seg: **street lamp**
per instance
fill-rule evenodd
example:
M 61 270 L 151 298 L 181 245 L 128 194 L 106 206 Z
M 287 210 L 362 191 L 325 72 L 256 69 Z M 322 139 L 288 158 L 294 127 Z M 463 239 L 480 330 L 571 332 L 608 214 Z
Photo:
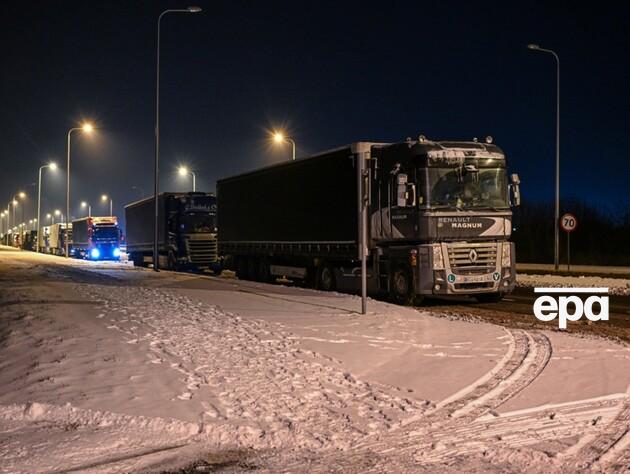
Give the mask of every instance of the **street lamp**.
M 555 222 L 554 231 L 554 267 L 557 272 L 559 268 L 559 241 L 560 207 L 560 64 L 558 55 L 553 50 L 541 48 L 538 44 L 528 44 L 527 48 L 533 51 L 537 51 L 547 53 L 553 55 L 556 61 L 557 71 L 556 100 L 556 179 L 555 202 L 555 213 L 554 218 Z
M 70 164 L 71 156 L 71 136 L 72 132 L 77 131 L 82 131 L 85 133 L 89 134 L 93 132 L 93 125 L 89 123 L 85 123 L 80 127 L 76 127 L 72 128 L 68 131 L 67 138 L 67 185 L 66 208 L 66 220 L 68 220 L 70 213 L 70 182 L 71 168 Z M 66 221 L 65 246 L 65 257 L 69 258 L 69 253 L 68 224 Z
M 154 240 L 153 263 L 154 271 L 159 271 L 158 252 L 158 214 L 159 210 L 158 205 L 159 183 L 159 109 L 160 87 L 160 30 L 162 17 L 169 13 L 197 13 L 203 10 L 197 6 L 190 6 L 185 9 L 169 9 L 164 11 L 159 15 L 157 25 L 157 53 L 156 76 L 156 114 L 155 137 L 154 181 Z
M 57 210 L 54 211 L 54 216 L 56 216 L 60 217 L 62 224 L 64 221 L 64 217 L 61 211 L 57 209 Z M 53 225 L 54 223 L 54 217 L 53 219 Z
M 101 201 L 104 202 L 106 202 L 109 198 L 110 207 L 110 216 L 113 216 L 113 199 L 110 198 L 106 195 L 104 193 L 101 197 Z
M 38 193 L 37 216 L 37 222 L 40 222 L 41 214 L 40 216 L 41 202 L 41 192 L 42 170 L 48 168 L 53 171 L 57 170 L 57 165 L 54 161 L 50 163 L 39 168 L 38 179 Z M 36 253 L 39 253 L 40 249 L 40 244 L 41 238 L 40 233 L 38 228 L 37 237 Z
M 284 143 L 288 142 L 292 144 L 292 160 L 296 160 L 296 146 L 295 142 L 292 138 L 288 137 L 287 137 L 281 132 L 274 132 L 272 137 L 274 142 L 278 144 Z
M 54 224 L 54 217 L 51 213 L 47 213 L 46 215 L 46 219 L 49 220 L 51 220 L 52 217 L 52 224 Z
M 81 208 L 86 208 L 87 206 L 88 212 L 88 217 L 91 217 L 91 205 L 88 203 L 84 201 L 82 201 L 81 204 Z
M 24 192 L 20 192 L 12 196 L 11 200 L 8 202 L 7 207 L 7 220 L 9 221 L 8 217 L 11 213 L 10 209 L 12 205 L 12 222 L 14 227 L 15 225 L 15 209 L 18 204 L 18 202 L 17 198 L 22 199 L 23 199 L 27 196 Z
M 181 176 L 185 176 L 189 174 L 192 176 L 192 188 L 193 192 L 196 192 L 196 178 L 195 173 L 184 166 L 180 166 L 178 170 L 179 175 Z

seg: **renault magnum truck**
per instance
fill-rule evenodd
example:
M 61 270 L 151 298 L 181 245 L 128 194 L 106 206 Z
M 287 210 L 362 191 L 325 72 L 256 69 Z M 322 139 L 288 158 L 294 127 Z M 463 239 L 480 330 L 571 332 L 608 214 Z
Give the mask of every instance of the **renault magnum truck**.
M 214 194 L 201 192 L 165 192 L 158 195 L 158 231 L 159 267 L 174 270 L 210 270 L 220 273 L 220 265 L 217 246 L 216 198 Z M 127 251 L 135 266 L 145 266 L 153 263 L 155 204 L 155 198 L 151 197 L 125 206 Z
M 84 217 L 86 218 L 77 219 L 72 222 L 72 244 L 75 258 L 80 258 L 94 260 L 119 260 L 121 255 L 120 246 L 121 234 L 116 216 L 96 217 Z
M 510 242 L 512 207 L 520 203 L 519 178 L 515 173 L 508 182 L 505 153 L 488 138 L 485 143 L 474 141 L 431 141 L 420 135 L 419 139 L 392 144 L 361 142 L 221 180 L 217 184 L 219 250 L 227 268 L 234 269 L 239 278 L 269 282 L 278 277 L 301 279 L 307 284 L 323 290 L 358 291 L 361 279 L 359 212 L 365 202 L 368 211 L 366 241 L 368 291 L 372 293 L 387 293 L 393 301 L 404 304 L 430 296 L 470 295 L 481 301 L 498 301 L 516 285 L 514 244 Z

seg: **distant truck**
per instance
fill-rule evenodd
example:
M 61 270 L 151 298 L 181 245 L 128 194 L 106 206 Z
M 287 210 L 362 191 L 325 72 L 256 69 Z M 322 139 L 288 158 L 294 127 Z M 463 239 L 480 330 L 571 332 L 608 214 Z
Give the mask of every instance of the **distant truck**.
M 221 268 L 217 246 L 216 197 L 213 193 L 195 192 L 182 193 L 166 192 L 158 195 L 158 233 L 159 267 L 174 270 L 202 270 L 209 269 L 219 273 Z M 126 206 L 126 242 L 129 259 L 133 261 L 135 266 L 145 266 L 153 263 L 155 203 L 154 198 L 150 197 Z
M 72 245 L 75 258 L 81 258 L 93 260 L 119 260 L 121 256 L 120 243 L 121 235 L 116 216 L 109 216 L 105 217 L 86 217 L 72 221 Z
M 372 293 L 386 293 L 395 302 L 407 304 L 428 296 L 471 295 L 482 301 L 498 301 L 516 285 L 514 244 L 510 242 L 512 207 L 520 202 L 518 174 L 508 184 L 505 153 L 488 138 L 486 143 L 431 141 L 421 136 L 417 139 L 393 144 L 360 142 L 294 161 L 289 161 L 217 181 L 217 196 L 220 254 L 224 257 L 226 268 L 234 269 L 239 278 L 267 282 L 281 276 L 303 280 L 309 285 L 324 290 L 359 291 L 361 279 L 359 240 L 359 202 L 367 202 L 368 214 L 367 245 L 368 290 Z M 358 159 L 365 163 L 364 173 L 359 170 Z
M 60 256 L 65 256 L 66 229 L 66 223 L 56 223 L 49 226 L 48 244 L 47 253 Z M 72 242 L 72 224 L 68 224 L 68 236 L 69 242 Z M 70 253 L 72 254 L 73 248 L 69 246 Z

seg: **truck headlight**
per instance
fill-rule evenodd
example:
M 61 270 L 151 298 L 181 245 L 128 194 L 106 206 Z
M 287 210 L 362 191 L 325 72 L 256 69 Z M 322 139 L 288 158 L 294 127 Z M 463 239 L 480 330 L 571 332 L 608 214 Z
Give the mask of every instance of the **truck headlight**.
M 119 248 L 114 248 L 112 255 L 117 258 L 120 257 L 121 253 L 121 252 Z
M 91 258 L 96 259 L 98 259 L 100 256 L 100 252 L 98 248 L 93 248 L 90 252 L 90 254 Z
M 442 248 L 440 244 L 436 244 L 432 246 L 433 252 L 433 269 L 437 270 L 442 269 L 444 269 L 444 261 L 443 257 Z
M 502 245 L 502 256 L 501 263 L 502 267 L 510 267 L 511 265 L 511 244 L 508 242 L 504 242 Z

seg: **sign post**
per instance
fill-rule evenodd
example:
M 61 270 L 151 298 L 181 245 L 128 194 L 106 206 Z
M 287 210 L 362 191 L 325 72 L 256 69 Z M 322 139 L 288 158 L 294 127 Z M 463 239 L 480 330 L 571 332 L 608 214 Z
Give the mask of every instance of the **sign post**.
M 567 233 L 567 271 L 570 271 L 570 234 L 576 229 L 577 225 L 577 219 L 572 213 L 566 213 L 562 215 L 560 221 L 560 225 L 563 230 Z

